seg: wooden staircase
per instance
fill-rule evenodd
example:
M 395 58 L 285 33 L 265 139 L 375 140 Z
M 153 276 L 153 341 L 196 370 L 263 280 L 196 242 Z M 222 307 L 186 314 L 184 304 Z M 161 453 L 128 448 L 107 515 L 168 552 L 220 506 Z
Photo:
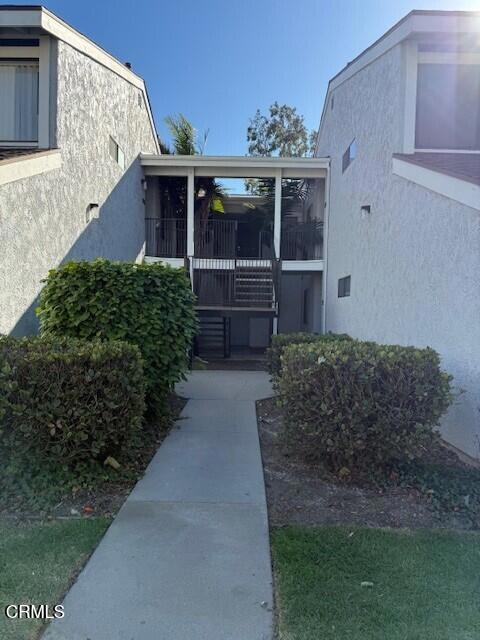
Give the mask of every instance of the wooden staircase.
M 244 266 L 238 263 L 235 268 L 234 279 L 234 298 L 238 306 L 249 307 L 261 307 L 272 308 L 275 302 L 274 291 L 273 273 L 272 266 L 260 266 L 252 265 Z

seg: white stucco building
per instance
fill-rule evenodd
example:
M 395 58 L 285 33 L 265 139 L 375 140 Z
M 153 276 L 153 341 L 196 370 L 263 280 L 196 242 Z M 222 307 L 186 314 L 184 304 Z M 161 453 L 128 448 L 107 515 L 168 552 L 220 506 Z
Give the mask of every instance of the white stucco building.
M 456 390 L 463 390 L 442 426 L 445 437 L 459 449 L 480 458 L 480 96 L 480 19 L 477 13 L 413 11 L 341 71 L 329 83 L 314 158 L 258 158 L 161 155 L 144 82 L 132 70 L 43 7 L 2 6 L 0 14 L 0 332 L 23 334 L 36 330 L 34 308 L 47 270 L 69 259 L 90 259 L 101 256 L 113 259 L 159 261 L 189 269 L 203 331 L 199 347 L 213 346 L 228 355 L 231 349 L 265 347 L 273 332 L 332 331 L 381 342 L 433 347 L 440 352 L 444 368 L 454 375 Z M 257 178 L 271 182 L 271 198 L 229 198 L 222 216 L 202 213 L 202 183 L 211 178 Z M 296 181 L 309 194 L 293 207 L 285 195 Z M 182 206 L 173 206 L 167 195 L 174 184 L 182 195 Z
M 143 174 L 139 159 L 139 152 L 157 152 L 158 143 L 144 82 L 131 70 L 45 8 L 26 6 L 0 6 L 0 333 L 29 333 L 36 328 L 34 309 L 43 279 L 51 268 L 68 259 L 89 259 L 99 256 L 125 260 L 142 259 L 145 242 Z
M 335 76 L 329 84 L 321 121 L 316 155 L 330 158 L 330 205 L 325 236 L 326 254 L 325 330 L 381 342 L 434 347 L 441 355 L 444 368 L 454 376 L 455 386 L 463 391 L 444 422 L 443 433 L 450 442 L 474 456 L 479 457 L 480 413 L 480 16 L 474 13 L 413 11 Z

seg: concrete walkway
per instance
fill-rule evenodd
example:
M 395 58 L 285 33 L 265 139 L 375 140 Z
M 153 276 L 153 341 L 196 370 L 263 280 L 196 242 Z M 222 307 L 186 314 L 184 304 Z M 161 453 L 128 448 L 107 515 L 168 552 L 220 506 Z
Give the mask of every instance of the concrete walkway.
M 179 394 L 190 398 L 178 423 L 155 455 L 143 479 L 137 484 L 64 602 L 66 618 L 54 622 L 43 636 L 45 640 L 270 640 L 272 636 L 272 589 L 266 501 L 255 413 L 255 400 L 270 396 L 271 390 L 266 373 L 260 372 L 223 371 L 192 372 L 188 381 L 178 387 Z

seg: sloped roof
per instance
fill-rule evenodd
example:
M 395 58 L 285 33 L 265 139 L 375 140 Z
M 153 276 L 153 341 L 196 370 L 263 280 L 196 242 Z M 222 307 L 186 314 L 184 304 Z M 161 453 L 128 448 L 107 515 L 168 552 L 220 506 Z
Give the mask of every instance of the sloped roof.
M 480 185 L 480 154 L 454 153 L 450 152 L 446 153 L 428 152 L 416 152 L 412 154 L 394 154 L 394 157 L 407 162 L 462 180 L 475 184 Z

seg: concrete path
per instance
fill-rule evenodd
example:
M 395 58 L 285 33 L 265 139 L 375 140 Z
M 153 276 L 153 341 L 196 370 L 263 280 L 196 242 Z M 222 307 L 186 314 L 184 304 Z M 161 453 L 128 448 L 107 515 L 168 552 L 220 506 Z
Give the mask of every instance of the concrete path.
M 155 455 L 144 477 L 136 486 L 65 600 L 65 618 L 54 622 L 43 636 L 44 640 L 272 640 L 272 587 L 266 502 L 255 412 L 255 400 L 270 396 L 271 390 L 267 375 L 262 372 L 220 371 L 192 372 L 188 381 L 178 387 L 179 394 L 190 398 L 178 423 Z

